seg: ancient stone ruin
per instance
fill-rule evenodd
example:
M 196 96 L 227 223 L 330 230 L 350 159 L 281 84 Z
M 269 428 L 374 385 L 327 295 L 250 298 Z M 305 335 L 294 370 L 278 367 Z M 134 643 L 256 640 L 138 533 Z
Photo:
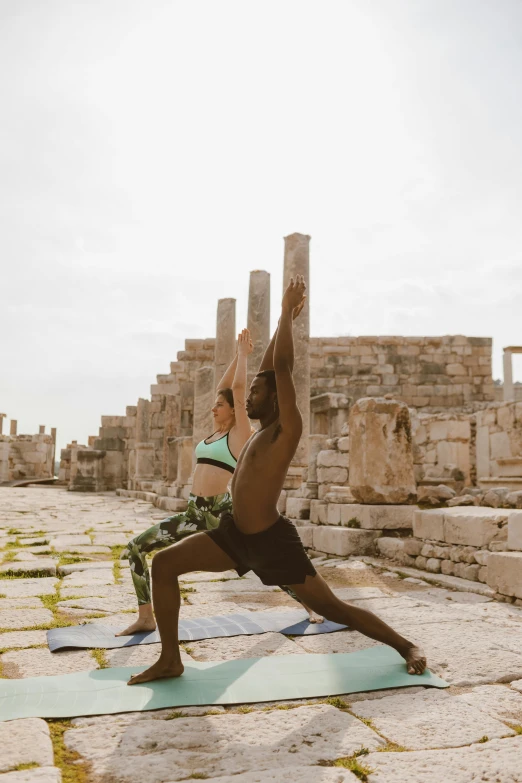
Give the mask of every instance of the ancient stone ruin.
M 13 419 L 10 420 L 10 435 L 3 434 L 3 421 L 7 414 L 0 413 L 0 485 L 19 485 L 44 481 L 52 480 L 54 476 L 54 465 L 56 445 L 56 428 L 51 428 L 51 435 L 45 434 L 45 425 L 40 425 L 38 434 L 29 435 L 25 434 L 17 434 L 18 421 Z
M 392 567 L 419 569 L 440 579 L 457 577 L 486 585 L 500 598 L 522 601 L 522 438 L 522 390 L 512 381 L 511 356 L 522 348 L 505 348 L 505 385 L 499 389 L 492 380 L 492 338 L 461 336 L 399 337 L 310 337 L 309 299 L 295 327 L 295 382 L 304 424 L 303 435 L 280 499 L 280 510 L 296 522 L 304 543 L 313 552 L 339 556 L 354 554 L 385 557 Z M 121 495 L 145 499 L 167 512 L 182 510 L 190 493 L 194 445 L 212 430 L 210 412 L 217 379 L 234 356 L 237 329 L 234 298 L 218 301 L 215 338 L 188 339 L 167 373 L 158 375 L 148 398 L 126 407 L 125 415 L 103 416 L 98 436 L 90 436 L 87 446 L 74 442 L 61 452 L 59 481 L 73 491 L 115 490 Z M 252 378 L 270 338 L 270 275 L 257 269 L 250 274 L 248 322 L 255 348 L 249 359 L 248 375 Z M 309 236 L 294 233 L 284 239 L 284 284 L 296 273 L 309 279 Z

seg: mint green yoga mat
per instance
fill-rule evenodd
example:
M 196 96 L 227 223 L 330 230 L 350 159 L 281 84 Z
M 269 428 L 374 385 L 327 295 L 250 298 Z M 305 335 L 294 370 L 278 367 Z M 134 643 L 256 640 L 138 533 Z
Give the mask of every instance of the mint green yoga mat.
M 354 653 L 342 654 L 304 654 L 233 660 L 224 662 L 193 662 L 186 664 L 183 676 L 134 686 L 126 685 L 129 676 L 147 667 L 112 668 L 65 675 L 0 681 L 0 719 L 7 720 L 30 717 L 59 718 L 151 710 L 171 707 L 249 703 L 319 697 L 392 688 L 423 685 L 441 688 L 448 687 L 448 683 L 427 671 L 422 676 L 408 675 L 403 659 L 392 648 L 380 646 Z

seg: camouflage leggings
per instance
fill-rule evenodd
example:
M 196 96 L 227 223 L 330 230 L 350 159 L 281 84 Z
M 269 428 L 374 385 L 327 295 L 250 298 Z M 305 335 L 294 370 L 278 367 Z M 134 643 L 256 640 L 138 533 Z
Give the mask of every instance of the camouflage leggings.
M 159 549 L 165 548 L 195 533 L 215 528 L 219 525 L 220 517 L 223 512 L 232 510 L 232 498 L 228 492 L 220 495 L 205 497 L 190 495 L 186 511 L 169 517 L 148 529 L 131 540 L 121 554 L 121 559 L 129 559 L 131 574 L 139 605 L 151 604 L 150 572 L 146 559 L 146 554 Z M 288 586 L 279 586 L 295 600 L 301 603 L 296 594 Z

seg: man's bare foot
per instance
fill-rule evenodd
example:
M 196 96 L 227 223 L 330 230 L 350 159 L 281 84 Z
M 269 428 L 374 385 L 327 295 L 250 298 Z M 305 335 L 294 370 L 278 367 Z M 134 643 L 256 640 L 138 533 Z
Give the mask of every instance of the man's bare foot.
M 142 632 L 150 632 L 156 630 L 156 624 L 154 618 L 138 618 L 135 622 L 125 629 L 115 634 L 116 637 L 122 636 L 126 636 L 131 635 Z
M 411 646 L 406 652 L 400 654 L 406 659 L 407 669 L 409 674 L 420 675 L 425 671 L 427 663 L 425 655 L 422 649 L 416 646 Z
M 160 658 L 156 663 L 143 672 L 132 676 L 128 682 L 129 685 L 133 685 L 165 678 L 173 678 L 181 676 L 184 670 L 184 666 L 181 662 L 177 662 L 168 664 L 164 663 Z

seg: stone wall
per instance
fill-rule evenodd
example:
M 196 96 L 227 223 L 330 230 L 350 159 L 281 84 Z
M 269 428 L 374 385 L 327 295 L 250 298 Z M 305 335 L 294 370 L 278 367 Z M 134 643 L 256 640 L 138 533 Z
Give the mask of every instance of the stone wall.
M 431 415 L 419 413 L 410 408 L 414 449 L 413 450 L 416 483 L 438 479 L 438 483 L 445 483 L 450 476 L 452 467 L 457 467 L 463 474 L 463 480 L 466 484 L 470 483 L 475 472 L 474 423 L 470 415 L 452 413 Z
M 477 479 L 481 486 L 493 485 L 510 487 L 512 489 L 522 489 L 522 402 L 512 402 L 508 403 L 497 403 L 476 414 Z
M 54 474 L 55 441 L 53 437 L 42 433 L 34 435 L 0 435 L 0 481 L 8 481 L 25 480 L 30 478 L 39 479 L 51 478 Z
M 343 393 L 355 401 L 362 397 L 392 395 L 410 406 L 418 408 L 429 407 L 452 408 L 476 402 L 486 402 L 494 400 L 494 389 L 492 377 L 492 338 L 467 337 L 458 335 L 437 337 L 365 337 L 310 338 L 311 396 L 329 392 Z

